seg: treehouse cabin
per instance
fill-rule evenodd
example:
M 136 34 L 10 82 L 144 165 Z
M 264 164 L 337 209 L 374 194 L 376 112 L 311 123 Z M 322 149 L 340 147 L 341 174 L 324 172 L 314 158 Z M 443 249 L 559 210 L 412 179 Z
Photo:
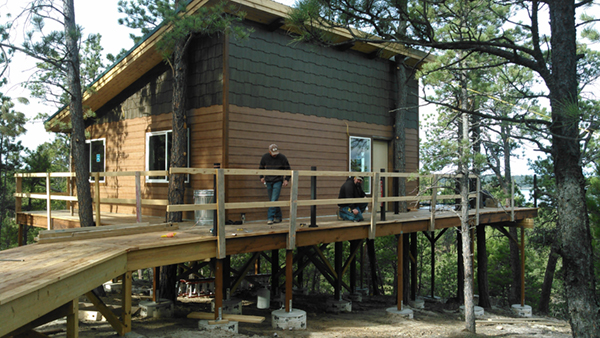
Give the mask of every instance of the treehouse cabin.
M 331 37 L 338 42 L 336 48 L 307 43 L 294 43 L 284 21 L 290 8 L 272 1 L 238 0 L 233 2 L 248 14 L 241 25 L 253 31 L 247 39 L 237 40 L 221 34 L 195 37 L 188 51 L 189 74 L 187 80 L 187 120 L 188 142 L 187 163 L 190 168 L 212 168 L 217 162 L 221 168 L 258 169 L 260 158 L 275 142 L 294 170 L 359 171 L 392 171 L 395 109 L 403 109 L 405 139 L 401 153 L 405 154 L 405 172 L 416 172 L 418 168 L 418 82 L 408 68 L 397 65 L 396 57 L 414 65 L 425 60 L 426 54 L 402 47 L 369 43 L 344 44 L 350 37 L 346 31 L 335 31 Z M 171 67 L 161 59 L 155 48 L 166 28 L 162 27 L 147 36 L 93 84 L 94 92 L 85 95 L 84 104 L 94 110 L 96 116 L 86 119 L 86 131 L 88 136 L 90 172 L 110 172 L 168 170 L 172 114 L 173 77 Z M 227 202 L 266 201 L 266 191 L 257 176 L 233 176 L 226 183 Z M 133 177 L 99 177 L 100 197 L 135 199 L 135 182 Z M 141 183 L 142 198 L 150 200 L 167 200 L 168 176 L 144 176 Z M 186 182 L 186 203 L 194 203 L 194 192 L 213 189 L 213 178 L 205 175 L 190 175 Z M 318 182 L 318 198 L 336 198 L 345 177 L 333 177 Z M 228 210 L 227 220 L 239 221 L 243 213 L 248 221 L 267 218 L 265 209 Z M 69 112 L 66 108 L 47 120 L 52 131 L 60 132 L 59 126 L 69 122 Z M 133 214 L 135 205 L 101 203 L 102 212 Z M 142 205 L 142 214 L 165 217 L 166 205 Z M 400 107 L 397 102 L 401 91 L 408 95 L 408 107 Z M 337 208 L 333 205 L 320 208 L 320 213 L 334 215 Z M 415 195 L 418 181 L 407 182 L 406 191 Z M 369 194 L 380 189 L 367 180 L 364 190 Z M 407 72 L 409 82 L 398 83 L 399 72 Z M 205 2 L 194 0 L 187 6 L 193 11 Z M 300 207 L 298 216 L 309 216 L 310 209 Z M 310 196 L 310 190 L 301 188 L 299 198 Z M 191 219 L 195 216 L 188 211 L 183 218 Z M 289 209 L 283 208 L 284 217 L 288 217 Z

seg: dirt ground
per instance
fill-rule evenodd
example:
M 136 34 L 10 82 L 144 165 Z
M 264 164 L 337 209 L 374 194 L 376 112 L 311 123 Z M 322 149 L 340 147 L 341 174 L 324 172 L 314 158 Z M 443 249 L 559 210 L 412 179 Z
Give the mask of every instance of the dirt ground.
M 191 298 L 179 297 L 175 307 L 174 318 L 141 318 L 138 311 L 134 314 L 131 333 L 125 336 L 132 338 L 154 337 L 173 338 L 183 338 L 200 337 L 223 338 L 304 337 L 331 338 L 338 337 L 350 338 L 359 337 L 508 337 L 512 338 L 531 337 L 562 338 L 571 336 L 570 328 L 567 322 L 547 317 L 535 317 L 532 321 L 514 316 L 509 309 L 496 307 L 485 311 L 485 315 L 477 320 L 475 335 L 463 331 L 465 325 L 457 304 L 446 304 L 425 301 L 425 309 L 414 309 L 414 319 L 401 319 L 388 316 L 385 309 L 394 306 L 394 298 L 390 296 L 364 296 L 361 302 L 352 302 L 352 313 L 334 313 L 326 311 L 326 302 L 330 295 L 294 296 L 293 308 L 307 311 L 307 329 L 292 331 L 271 328 L 271 312 L 279 308 L 272 301 L 270 309 L 258 309 L 256 305 L 256 294 L 249 293 L 234 297 L 243 300 L 243 315 L 265 316 L 265 321 L 259 324 L 239 323 L 238 334 L 218 330 L 202 331 L 198 329 L 198 320 L 186 318 L 187 314 L 194 311 L 210 311 L 210 299 L 201 297 Z M 80 323 L 80 337 L 119 337 L 106 321 L 99 322 L 83 320 Z M 66 320 L 58 320 L 37 329 L 48 334 L 52 337 L 65 337 Z M 108 304 L 119 300 L 111 297 L 103 300 Z M 133 302 L 135 311 L 140 298 L 136 297 Z

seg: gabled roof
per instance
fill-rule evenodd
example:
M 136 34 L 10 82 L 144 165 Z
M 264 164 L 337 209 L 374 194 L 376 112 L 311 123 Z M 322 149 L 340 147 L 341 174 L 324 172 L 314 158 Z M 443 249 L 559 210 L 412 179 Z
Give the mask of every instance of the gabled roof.
M 162 56 L 156 51 L 156 44 L 170 27 L 162 25 L 146 36 L 130 50 L 126 56 L 116 62 L 92 83 L 93 91 L 86 91 L 83 97 L 83 106 L 95 111 L 100 108 L 162 61 Z M 292 8 L 288 6 L 269 0 L 230 0 L 229 2 L 238 5 L 241 11 L 246 12 L 246 20 L 248 20 L 267 25 L 287 17 Z M 367 54 L 379 52 L 379 57 L 388 58 L 400 54 L 408 57 L 416 61 L 429 58 L 426 53 L 420 51 L 407 48 L 398 44 L 384 44 L 357 42 L 351 46 L 351 49 Z M 58 122 L 68 123 L 70 119 L 69 108 L 65 106 L 45 121 L 52 126 L 47 130 L 57 132 L 61 131 Z M 200 7 L 214 5 L 218 0 L 193 0 L 187 5 L 188 13 L 195 13 Z M 335 29 L 330 32 L 339 39 L 335 42 L 341 42 L 352 39 L 352 35 L 344 29 Z M 286 29 L 285 25 L 279 29 Z

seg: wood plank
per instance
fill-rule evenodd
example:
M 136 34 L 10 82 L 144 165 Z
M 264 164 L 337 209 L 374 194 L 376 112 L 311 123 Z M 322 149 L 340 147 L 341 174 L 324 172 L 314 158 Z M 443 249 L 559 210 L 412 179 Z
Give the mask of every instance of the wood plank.
M 244 315 L 228 314 L 223 314 L 222 317 L 226 320 L 241 322 L 248 323 L 256 323 L 254 324 L 262 323 L 266 318 L 262 316 Z M 210 320 L 214 319 L 214 313 L 200 312 L 192 312 L 187 315 L 187 318 L 193 319 Z

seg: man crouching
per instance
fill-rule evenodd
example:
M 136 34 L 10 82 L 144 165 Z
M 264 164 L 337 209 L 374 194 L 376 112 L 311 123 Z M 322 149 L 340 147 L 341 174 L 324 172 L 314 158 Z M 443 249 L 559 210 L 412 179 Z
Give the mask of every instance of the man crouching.
M 338 198 L 340 199 L 347 198 L 357 198 L 366 197 L 366 195 L 362 188 L 363 177 L 359 176 L 355 176 L 347 179 L 343 185 L 341 186 Z M 369 203 L 351 203 L 349 204 L 338 204 L 339 208 L 339 215 L 342 219 L 357 222 L 363 221 L 363 213 Z

